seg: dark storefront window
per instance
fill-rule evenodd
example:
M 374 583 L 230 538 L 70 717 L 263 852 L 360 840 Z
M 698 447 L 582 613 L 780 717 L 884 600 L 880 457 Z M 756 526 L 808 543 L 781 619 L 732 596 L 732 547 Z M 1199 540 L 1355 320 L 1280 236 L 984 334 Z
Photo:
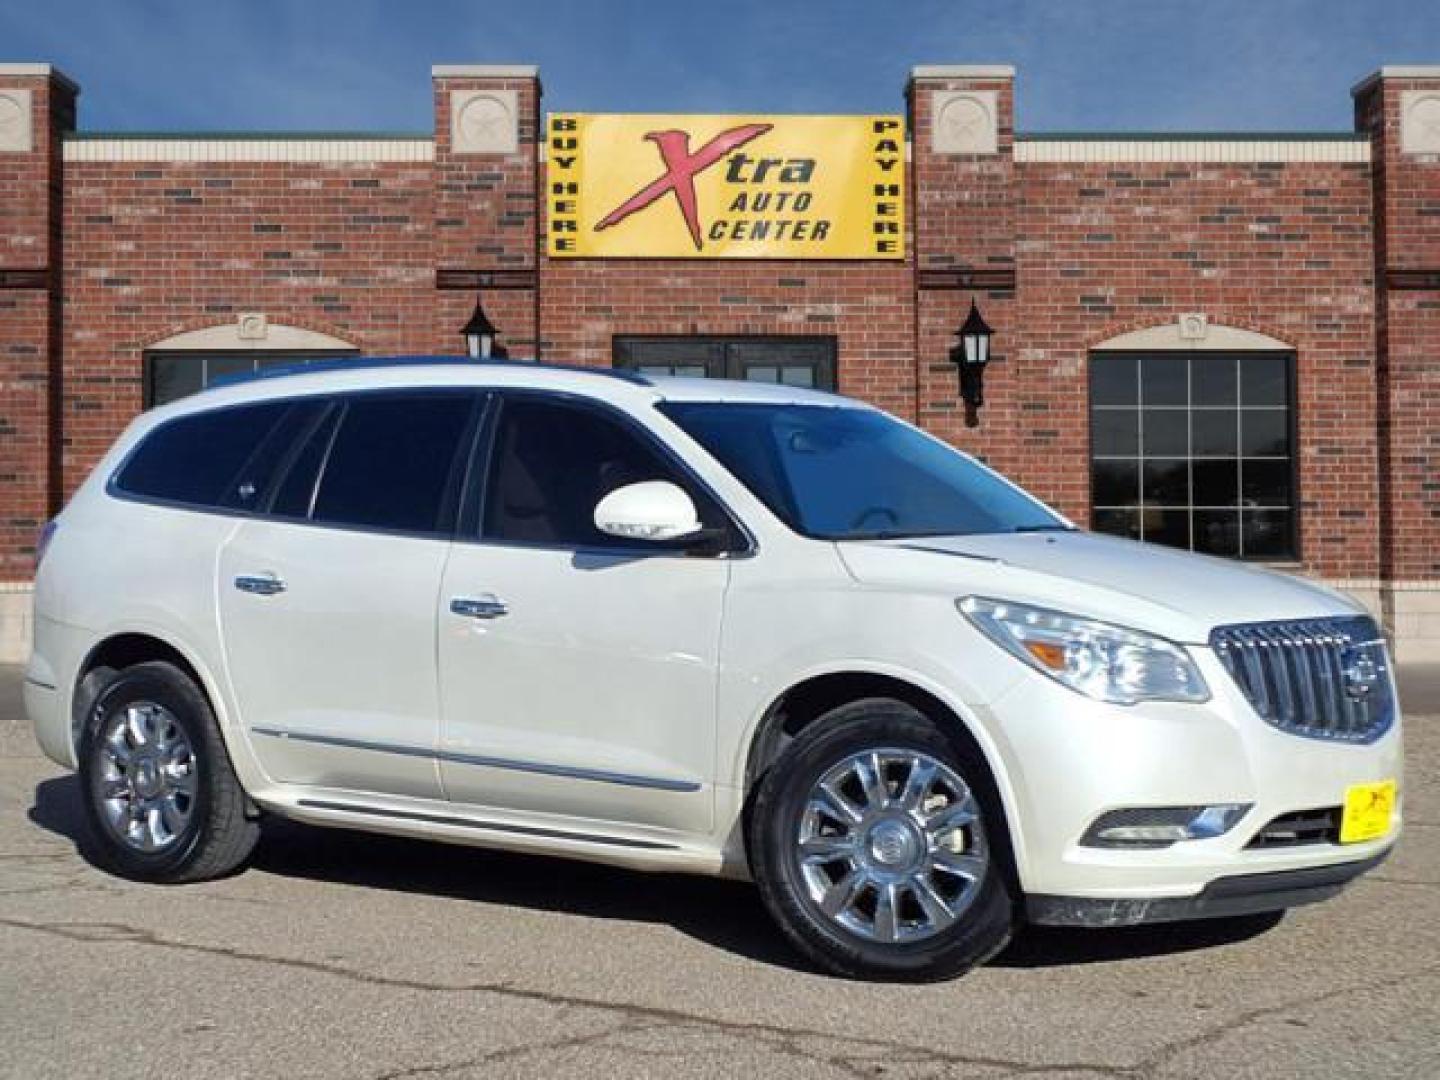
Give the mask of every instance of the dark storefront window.
M 174 401 L 209 387 L 225 376 L 248 373 L 270 366 L 303 364 L 317 360 L 338 358 L 350 354 L 333 351 L 320 353 L 308 352 L 227 351 L 211 353 L 183 351 L 179 352 L 149 352 L 144 355 L 144 407 L 148 409 Z
M 616 336 L 613 347 L 615 366 L 639 371 L 643 374 L 738 379 L 833 391 L 836 387 L 836 342 L 832 337 L 728 337 Z
M 1095 353 L 1090 360 L 1090 387 L 1092 527 L 1097 531 L 1214 554 L 1250 559 L 1281 560 L 1297 557 L 1295 518 L 1294 355 L 1275 353 Z

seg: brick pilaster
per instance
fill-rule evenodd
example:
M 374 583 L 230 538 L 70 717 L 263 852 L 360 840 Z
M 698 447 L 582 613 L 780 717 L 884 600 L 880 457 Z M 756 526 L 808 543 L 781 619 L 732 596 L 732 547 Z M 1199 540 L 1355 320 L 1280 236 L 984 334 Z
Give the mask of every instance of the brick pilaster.
M 62 259 L 62 134 L 73 127 L 78 86 L 47 64 L 0 64 L 0 328 L 0 533 L 0 582 L 29 579 L 37 529 L 59 507 L 61 484 L 59 468 L 61 371 L 59 282 Z

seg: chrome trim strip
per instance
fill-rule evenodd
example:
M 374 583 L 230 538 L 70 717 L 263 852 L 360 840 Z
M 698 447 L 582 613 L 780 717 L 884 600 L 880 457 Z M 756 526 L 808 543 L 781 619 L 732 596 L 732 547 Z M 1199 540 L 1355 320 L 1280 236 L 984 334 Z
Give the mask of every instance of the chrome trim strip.
M 297 801 L 300 807 L 356 814 L 396 818 L 442 825 L 464 827 L 487 831 L 494 831 L 547 838 L 652 850 L 676 850 L 676 845 L 658 842 L 591 834 L 586 834 L 503 823 L 475 821 L 457 817 L 317 800 L 302 799 Z
M 675 780 L 492 757 L 425 748 L 382 743 L 337 736 L 297 732 L 268 727 L 251 727 L 253 734 L 285 739 L 290 739 L 345 748 L 428 758 L 446 762 L 526 772 L 567 778 L 686 793 L 699 792 L 703 785 L 695 781 Z

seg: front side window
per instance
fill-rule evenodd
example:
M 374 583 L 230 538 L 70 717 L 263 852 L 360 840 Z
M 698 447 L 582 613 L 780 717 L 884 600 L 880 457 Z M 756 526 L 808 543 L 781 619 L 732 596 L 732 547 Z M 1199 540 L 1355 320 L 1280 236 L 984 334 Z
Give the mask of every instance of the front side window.
M 1256 559 L 1287 559 L 1297 557 L 1294 521 L 1294 451 L 1292 445 L 1293 355 L 1276 353 L 1096 353 L 1090 363 L 1092 523 L 1094 530 L 1211 554 Z
M 482 533 L 487 540 L 575 548 L 635 547 L 635 542 L 607 535 L 596 528 L 593 518 L 595 507 L 604 496 L 625 485 L 658 479 L 682 485 L 696 502 L 702 526 L 723 527 L 723 518 L 710 500 L 694 490 L 660 452 L 623 423 L 596 410 L 558 401 L 516 396 L 504 402 L 491 453 L 490 475 L 486 486 Z
M 462 447 L 478 397 L 467 390 L 404 393 L 361 395 L 348 399 L 325 451 L 323 469 L 312 495 L 304 491 L 305 457 L 319 455 L 308 443 L 277 494 L 276 513 L 295 514 L 308 501 L 310 519 L 319 523 L 421 533 L 444 531 L 453 512 Z M 289 483 L 293 475 L 303 478 L 299 485 Z M 318 431 L 313 445 L 325 434 Z
M 735 404 L 674 402 L 661 405 L 662 411 L 702 445 L 793 530 L 818 539 L 846 540 L 993 533 L 1067 528 L 1062 519 L 987 468 L 942 443 L 878 411 L 860 408 L 778 403 Z
M 290 407 L 286 402 L 268 402 L 227 408 L 184 416 L 168 422 L 151 432 L 124 463 L 113 481 L 118 490 L 140 497 L 203 507 L 216 507 L 227 501 L 241 471 Z

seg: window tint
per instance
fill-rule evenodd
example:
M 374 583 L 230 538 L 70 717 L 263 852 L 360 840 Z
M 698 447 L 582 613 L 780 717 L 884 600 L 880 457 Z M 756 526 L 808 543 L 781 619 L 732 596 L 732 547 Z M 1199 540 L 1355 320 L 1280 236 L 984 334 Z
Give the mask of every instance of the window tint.
M 295 456 L 278 487 L 270 509 L 273 515 L 303 519 L 309 516 L 315 487 L 319 473 L 344 407 L 337 403 L 331 405 L 329 411 L 314 427 Z
M 477 398 L 471 392 L 444 392 L 356 396 L 347 401 L 315 494 L 312 521 L 423 533 L 443 528 L 459 450 Z
M 290 407 L 285 402 L 268 402 L 191 415 L 166 423 L 151 433 L 128 459 L 114 481 L 121 491 L 141 496 L 201 506 L 220 506 L 243 466 Z
M 1092 525 L 1099 531 L 1216 554 L 1252 558 L 1294 557 L 1294 463 L 1290 435 L 1293 395 L 1292 356 L 1283 353 L 1101 354 L 1091 357 Z
M 910 536 L 978 534 L 1067 527 L 1041 504 L 969 458 L 878 411 L 859 408 L 785 404 L 666 403 L 660 407 L 793 529 L 814 538 L 838 540 Z
M 775 337 L 627 336 L 613 338 L 614 365 L 648 375 L 725 378 L 834 390 L 836 385 L 836 340 L 831 337 L 790 336 Z
M 295 353 L 256 351 L 231 351 L 219 353 L 181 352 L 175 353 L 153 352 L 145 354 L 143 362 L 144 405 L 147 409 L 168 403 L 204 389 L 229 376 L 252 373 L 276 365 L 294 366 L 351 355 L 346 349 L 337 352 L 317 353 Z
M 265 497 L 298 440 L 313 428 L 327 405 L 322 398 L 292 403 L 230 483 L 221 501 L 226 508 L 248 511 L 257 510 L 263 506 Z
M 505 400 L 495 438 L 483 525 L 484 537 L 505 541 L 576 547 L 634 547 L 636 542 L 608 536 L 594 527 L 593 508 L 607 493 L 628 484 L 652 480 L 666 480 L 681 484 L 695 500 L 703 525 L 716 528 L 723 519 L 716 508 L 687 485 L 665 458 L 625 425 L 596 411 L 563 403 L 518 397 Z

